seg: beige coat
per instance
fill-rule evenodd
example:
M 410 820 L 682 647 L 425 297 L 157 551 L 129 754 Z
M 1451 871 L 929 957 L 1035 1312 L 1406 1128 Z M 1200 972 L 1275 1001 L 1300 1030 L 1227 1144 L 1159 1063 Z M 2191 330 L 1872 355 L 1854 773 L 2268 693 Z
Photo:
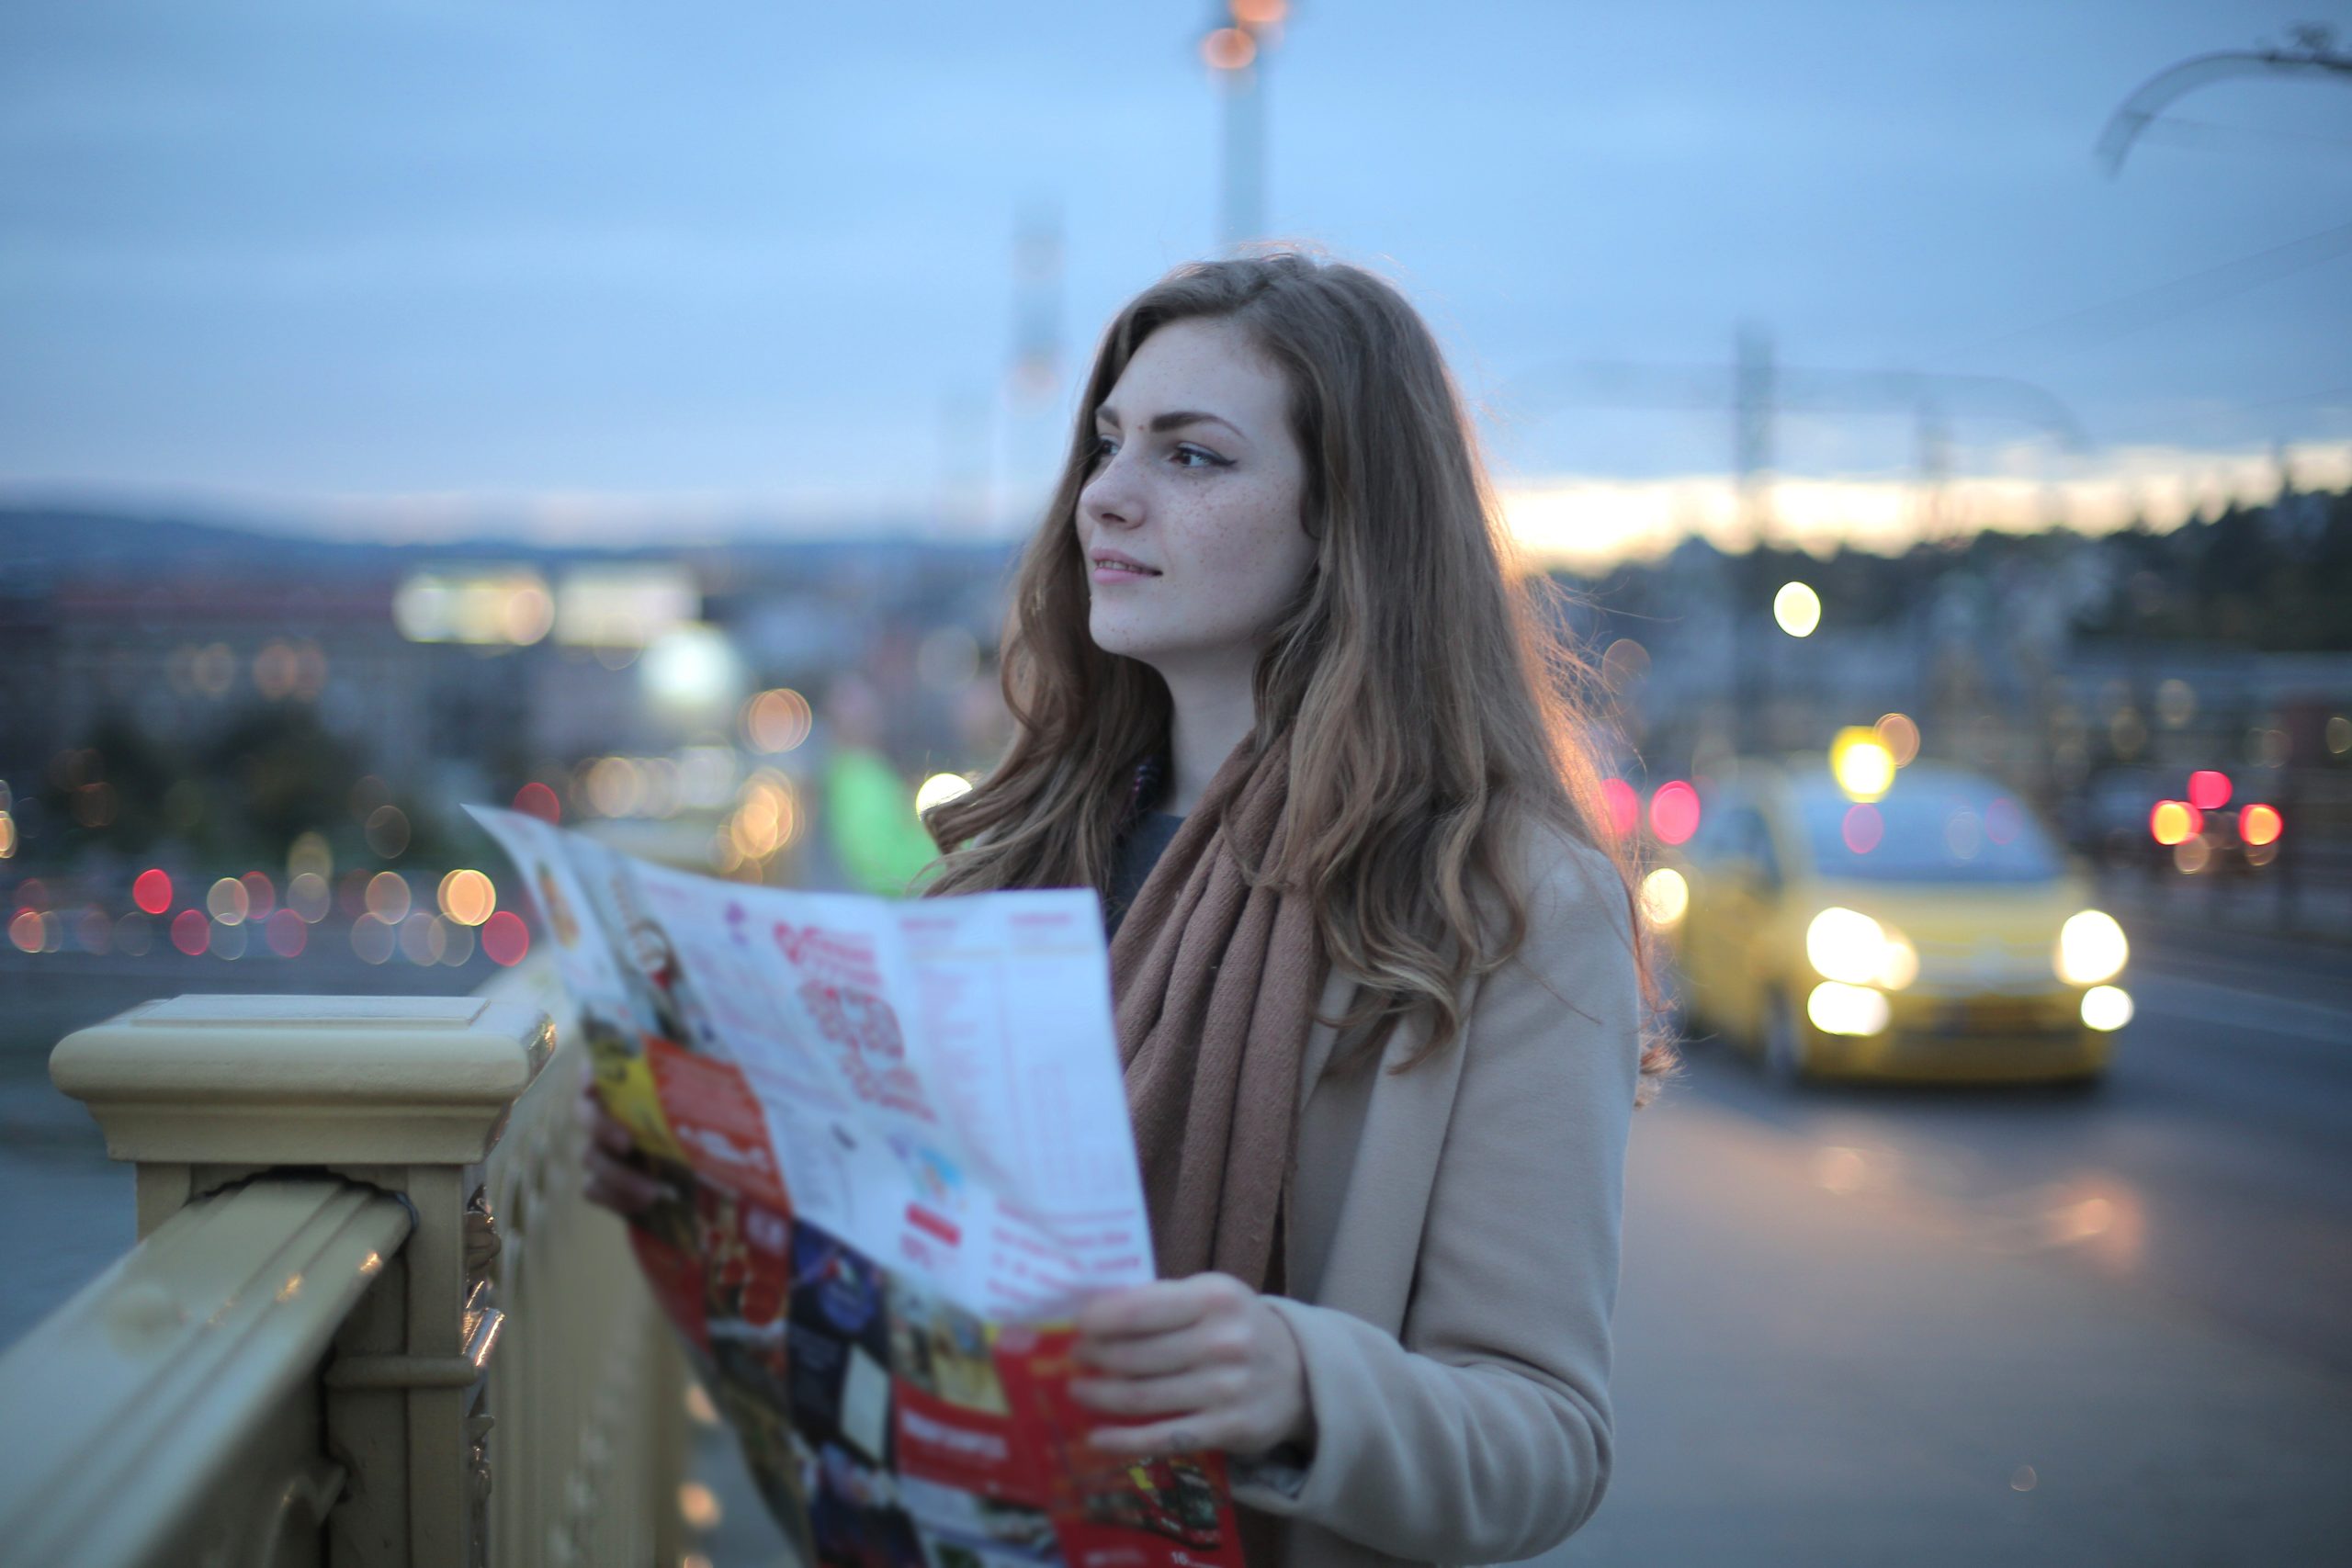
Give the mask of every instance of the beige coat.
M 1303 1467 L 1263 1461 L 1235 1466 L 1236 1500 L 1286 1518 L 1287 1568 L 1347 1568 L 1396 1562 L 1492 1563 L 1532 1556 L 1569 1536 L 1600 1503 L 1611 1463 L 1611 1323 L 1618 1275 L 1623 1160 L 1638 1072 L 1638 989 L 1622 880 L 1597 852 L 1553 835 L 1529 864 L 1529 935 L 1520 956 L 1476 988 L 1458 1046 L 1400 1075 L 1365 1066 L 1325 1076 L 1335 1032 L 1318 1023 L 1309 1037 L 1284 1234 L 1287 1297 L 1271 1298 L 1302 1348 L 1317 1438 Z M 1336 977 L 1322 998 L 1321 1017 L 1335 1017 L 1351 999 L 1349 984 Z M 1392 1059 L 1421 1037 L 1400 1030 L 1388 1050 Z

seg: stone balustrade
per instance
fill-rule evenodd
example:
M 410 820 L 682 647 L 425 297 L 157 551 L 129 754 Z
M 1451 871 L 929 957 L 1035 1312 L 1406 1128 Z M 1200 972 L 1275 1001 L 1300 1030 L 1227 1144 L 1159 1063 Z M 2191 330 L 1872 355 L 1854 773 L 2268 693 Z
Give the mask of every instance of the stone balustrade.
M 527 965 L 468 998 L 190 997 L 149 1003 L 65 1039 L 51 1058 L 57 1088 L 85 1102 L 115 1158 L 135 1163 L 138 1247 L 0 1359 L 0 1557 L 47 1564 L 458 1568 L 465 1564 L 673 1568 L 683 1548 L 674 1501 L 683 1461 L 682 1368 L 615 1222 L 579 1198 L 576 1068 L 553 1021 L 568 1012 L 550 978 Z

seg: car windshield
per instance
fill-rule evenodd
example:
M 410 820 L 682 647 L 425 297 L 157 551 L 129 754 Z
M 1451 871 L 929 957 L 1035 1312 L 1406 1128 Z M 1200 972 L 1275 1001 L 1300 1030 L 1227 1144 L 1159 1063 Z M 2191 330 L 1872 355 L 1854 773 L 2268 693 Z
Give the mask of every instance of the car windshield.
M 1824 878 L 1869 881 L 1984 884 L 2041 882 L 2060 876 L 2064 867 L 2047 835 L 2016 799 L 1987 782 L 1967 777 L 1902 774 L 1887 796 L 1872 805 L 1857 805 L 1826 782 L 1800 785 L 1796 792 L 1797 813 L 1819 873 Z

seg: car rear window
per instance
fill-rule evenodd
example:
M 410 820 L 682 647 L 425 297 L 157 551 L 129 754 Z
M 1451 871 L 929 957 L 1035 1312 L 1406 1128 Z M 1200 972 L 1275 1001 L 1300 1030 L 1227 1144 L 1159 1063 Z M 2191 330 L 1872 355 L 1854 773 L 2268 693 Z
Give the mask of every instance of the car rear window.
M 2015 797 L 1983 781 L 1920 775 L 1905 773 L 1884 798 L 1871 805 L 1856 805 L 1826 781 L 1801 785 L 1795 790 L 1797 815 L 1820 874 L 1827 878 L 1871 881 L 1986 884 L 2043 882 L 2062 874 L 2063 862 L 2046 833 Z

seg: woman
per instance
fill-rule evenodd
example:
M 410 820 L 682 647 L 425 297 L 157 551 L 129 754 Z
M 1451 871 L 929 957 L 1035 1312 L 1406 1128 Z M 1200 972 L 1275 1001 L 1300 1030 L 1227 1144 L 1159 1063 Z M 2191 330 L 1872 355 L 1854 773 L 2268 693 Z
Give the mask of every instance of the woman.
M 1118 1453 L 1216 1448 L 1229 1454 L 1251 1562 L 1505 1562 L 1565 1540 L 1600 1501 L 1611 1456 L 1607 1381 L 1628 1116 L 1673 1063 L 1667 1044 L 1644 1042 L 1646 989 L 1630 863 L 1601 826 L 1597 774 L 1563 689 L 1574 671 L 1507 570 L 1463 406 L 1428 330 L 1402 297 L 1365 271 L 1285 253 L 1182 267 L 1128 304 L 1104 334 L 1057 494 L 1020 567 L 1004 645 L 1004 688 L 1018 730 L 988 780 L 927 818 L 944 852 L 928 893 L 1091 885 L 1106 895 L 1117 1023 L 1161 1280 L 1090 1302 L 1080 1317 L 1080 1399 L 1118 1420 L 1095 1439 Z

